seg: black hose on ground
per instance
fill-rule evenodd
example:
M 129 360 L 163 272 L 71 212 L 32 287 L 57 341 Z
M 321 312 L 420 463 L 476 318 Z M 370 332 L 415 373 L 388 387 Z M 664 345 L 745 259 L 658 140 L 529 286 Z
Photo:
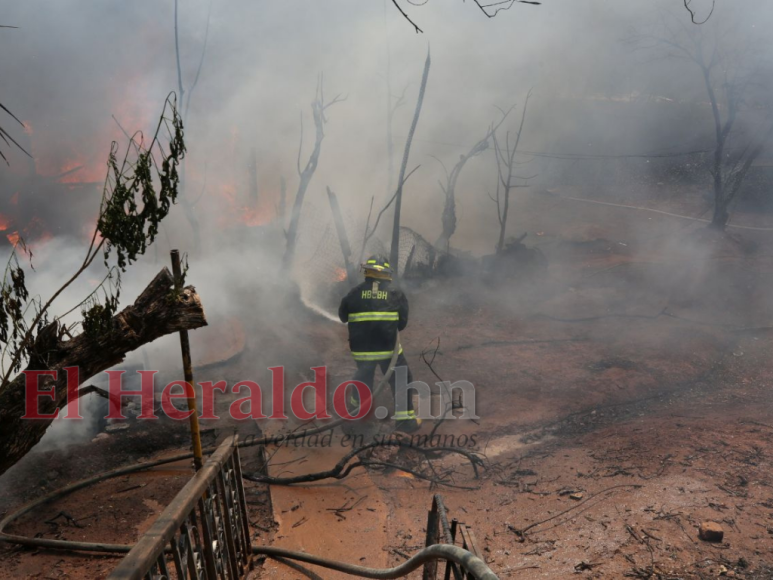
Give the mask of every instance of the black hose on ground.
M 445 544 L 434 544 L 423 549 L 404 562 L 393 568 L 378 569 L 343 563 L 299 552 L 272 547 L 252 546 L 253 554 L 263 555 L 277 559 L 286 558 L 319 566 L 354 576 L 378 580 L 389 580 L 403 577 L 430 561 L 437 560 L 444 560 L 454 562 L 465 568 L 470 575 L 477 580 L 498 580 L 498 578 L 485 563 L 485 562 L 468 551 L 456 546 Z
M 193 458 L 192 452 L 175 455 L 145 463 L 117 468 L 71 484 L 32 501 L 6 515 L 0 522 L 0 542 L 4 542 L 33 547 L 55 549 L 109 553 L 127 553 L 133 545 L 82 542 L 37 538 L 7 533 L 5 529 L 12 523 L 35 508 L 82 489 L 108 479 L 149 469 L 158 466 Z M 266 437 L 238 442 L 237 447 L 248 447 L 276 443 L 301 438 L 333 429 L 344 423 L 345 419 L 340 418 L 322 426 L 281 436 Z M 377 396 L 391 377 L 400 351 L 399 332 L 388 371 L 384 375 L 374 391 L 373 398 Z M 211 454 L 217 447 L 208 447 L 204 451 Z
M 267 546 L 252 546 L 252 554 L 261 555 L 279 560 L 286 559 L 307 563 L 351 575 L 378 580 L 388 580 L 401 577 L 417 569 L 427 562 L 441 559 L 455 562 L 465 568 L 477 580 L 498 580 L 496 576 L 484 562 L 466 550 L 453 545 L 437 544 L 423 549 L 396 567 L 384 569 L 369 568 L 330 560 L 301 552 Z M 127 474 L 134 473 L 162 465 L 192 458 L 193 453 L 186 453 L 136 465 L 118 468 L 71 484 L 26 504 L 9 514 L 0 521 L 0 541 L 31 547 L 118 554 L 130 552 L 134 545 L 70 541 L 28 537 L 5 532 L 6 527 L 35 508 L 105 480 Z M 262 445 L 295 439 L 333 429 L 344 422 L 342 417 L 327 425 L 279 437 L 267 437 L 237 443 L 239 447 Z M 373 393 L 373 397 L 377 396 L 392 376 L 400 348 L 399 335 L 388 370 Z M 205 450 L 211 453 L 216 448 L 210 447 Z

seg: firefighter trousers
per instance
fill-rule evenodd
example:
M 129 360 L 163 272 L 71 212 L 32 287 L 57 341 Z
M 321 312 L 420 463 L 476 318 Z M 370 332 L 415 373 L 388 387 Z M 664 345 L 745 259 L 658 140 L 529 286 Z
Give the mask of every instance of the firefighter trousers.
M 356 361 L 357 369 L 353 380 L 363 382 L 372 393 L 376 369 L 379 367 L 384 375 L 387 373 L 391 359 L 374 361 Z M 407 383 L 413 382 L 412 374 L 404 354 L 399 353 L 395 367 L 406 367 L 407 371 Z M 389 381 L 393 394 L 393 398 L 395 395 L 396 373 L 393 372 Z M 412 398 L 408 392 L 408 398 L 405 409 L 410 412 L 414 410 Z M 352 388 L 351 393 L 354 400 L 359 404 L 359 394 L 357 389 Z

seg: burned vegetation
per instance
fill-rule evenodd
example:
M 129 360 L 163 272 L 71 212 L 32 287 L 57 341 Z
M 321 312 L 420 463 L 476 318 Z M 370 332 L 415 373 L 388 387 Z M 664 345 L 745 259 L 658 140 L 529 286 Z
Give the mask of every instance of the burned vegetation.
M 352 3 L 346 11 L 324 3 L 175 2 L 153 9 L 130 2 L 111 15 L 81 3 L 40 17 L 48 36 L 33 28 L 19 53 L 30 71 L 3 63 L 4 75 L 31 83 L 28 100 L 20 83 L 0 95 L 0 251 L 6 261 L 0 295 L 0 578 L 269 578 L 339 577 L 679 579 L 770 578 L 773 573 L 773 422 L 771 400 L 773 189 L 773 9 L 761 0 L 740 8 L 709 0 L 660 0 L 646 7 L 596 0 L 583 7 L 534 2 Z M 41 63 L 37 49 L 65 55 L 80 66 Z M 28 24 L 34 11 L 25 3 L 9 13 Z M 106 61 L 114 42 L 133 49 Z M 57 114 L 36 95 L 57 96 Z M 84 41 L 60 37 L 59 25 Z

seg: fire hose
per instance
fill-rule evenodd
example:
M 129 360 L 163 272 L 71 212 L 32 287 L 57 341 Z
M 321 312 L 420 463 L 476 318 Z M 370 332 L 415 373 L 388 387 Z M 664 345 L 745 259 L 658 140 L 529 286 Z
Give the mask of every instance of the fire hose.
M 381 569 L 370 568 L 330 560 L 301 552 L 266 546 L 252 546 L 252 553 L 278 559 L 296 560 L 352 575 L 380 580 L 399 578 L 418 568 L 428 561 L 442 559 L 455 562 L 465 567 L 473 577 L 479 580 L 497 580 L 496 576 L 483 561 L 467 551 L 453 545 L 437 544 L 423 549 L 401 564 L 393 568 Z M 0 522 L 0 541 L 30 547 L 106 553 L 127 553 L 133 548 L 132 544 L 114 544 L 47 539 L 6 533 L 5 528 L 35 508 L 105 480 L 166 464 L 193 458 L 193 453 L 183 453 L 150 462 L 114 469 L 71 484 L 30 502 L 6 515 Z M 333 429 L 342 424 L 346 419 L 340 418 L 323 426 L 281 436 L 265 437 L 236 443 L 240 447 L 263 445 L 300 438 Z M 384 375 L 373 393 L 375 399 L 392 376 L 400 349 L 399 332 L 388 371 Z M 210 447 L 205 450 L 211 453 L 216 448 Z
M 9 534 L 5 530 L 10 524 L 35 508 L 105 480 L 167 464 L 193 458 L 194 454 L 189 452 L 135 465 L 117 468 L 71 484 L 28 503 L 7 515 L 0 522 L 0 541 L 33 547 L 102 552 L 128 552 L 132 545 L 94 543 L 90 542 L 76 542 L 38 538 Z M 333 429 L 342 424 L 347 419 L 339 418 L 323 426 L 285 435 L 244 440 L 237 443 L 237 447 L 249 447 L 293 440 Z M 373 398 L 377 396 L 391 377 L 400 351 L 399 332 L 389 367 L 374 391 Z M 209 453 L 215 451 L 216 447 L 210 447 L 204 450 Z
M 265 555 L 280 560 L 285 558 L 300 561 L 355 576 L 379 580 L 389 580 L 403 577 L 428 562 L 435 560 L 445 560 L 454 562 L 465 568 L 466 572 L 477 580 L 498 580 L 498 578 L 482 560 L 471 553 L 457 546 L 445 544 L 434 544 L 419 551 L 410 558 L 396 567 L 383 569 L 377 569 L 342 563 L 329 560 L 300 552 L 271 547 L 259 547 L 253 546 L 253 553 Z

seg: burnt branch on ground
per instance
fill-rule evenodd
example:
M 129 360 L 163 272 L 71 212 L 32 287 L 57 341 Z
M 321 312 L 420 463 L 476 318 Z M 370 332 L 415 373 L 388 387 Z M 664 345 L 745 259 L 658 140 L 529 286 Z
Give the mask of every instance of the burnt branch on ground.
M 250 481 L 275 485 L 291 485 L 314 482 L 326 479 L 344 479 L 355 469 L 359 467 L 386 467 L 408 473 L 419 479 L 427 480 L 434 484 L 463 489 L 476 489 L 470 487 L 460 486 L 451 482 L 446 478 L 435 476 L 430 476 L 411 468 L 390 462 L 365 460 L 359 459 L 359 455 L 367 451 L 380 447 L 396 447 L 416 451 L 426 456 L 440 452 L 456 453 L 465 457 L 469 462 L 475 474 L 475 479 L 479 477 L 479 468 L 485 467 L 483 460 L 478 454 L 456 447 L 438 447 L 428 448 L 418 447 L 406 442 L 393 440 L 373 442 L 354 449 L 344 456 L 334 467 L 325 471 L 291 477 L 277 477 L 260 474 L 244 474 L 244 478 Z
M 584 500 L 567 509 L 542 520 L 533 523 L 523 528 L 517 528 L 508 524 L 508 529 L 516 535 L 519 541 L 524 541 L 527 532 L 541 525 L 557 519 L 571 512 L 582 506 L 586 506 L 587 503 L 600 496 L 622 488 L 639 489 L 643 487 L 642 485 L 630 484 L 622 484 L 609 487 L 594 493 Z M 561 525 L 577 515 L 575 512 L 570 517 L 560 521 L 549 529 Z
M 441 392 L 441 401 L 445 403 L 442 416 L 434 424 L 429 436 L 429 440 L 431 441 L 437 430 L 446 418 L 448 413 L 452 411 L 454 407 L 453 403 L 452 392 L 448 392 L 447 384 L 434 369 L 433 364 L 440 348 L 440 337 L 437 337 L 435 348 L 430 359 L 427 360 L 428 348 L 421 352 L 421 358 L 446 391 L 447 399 Z

